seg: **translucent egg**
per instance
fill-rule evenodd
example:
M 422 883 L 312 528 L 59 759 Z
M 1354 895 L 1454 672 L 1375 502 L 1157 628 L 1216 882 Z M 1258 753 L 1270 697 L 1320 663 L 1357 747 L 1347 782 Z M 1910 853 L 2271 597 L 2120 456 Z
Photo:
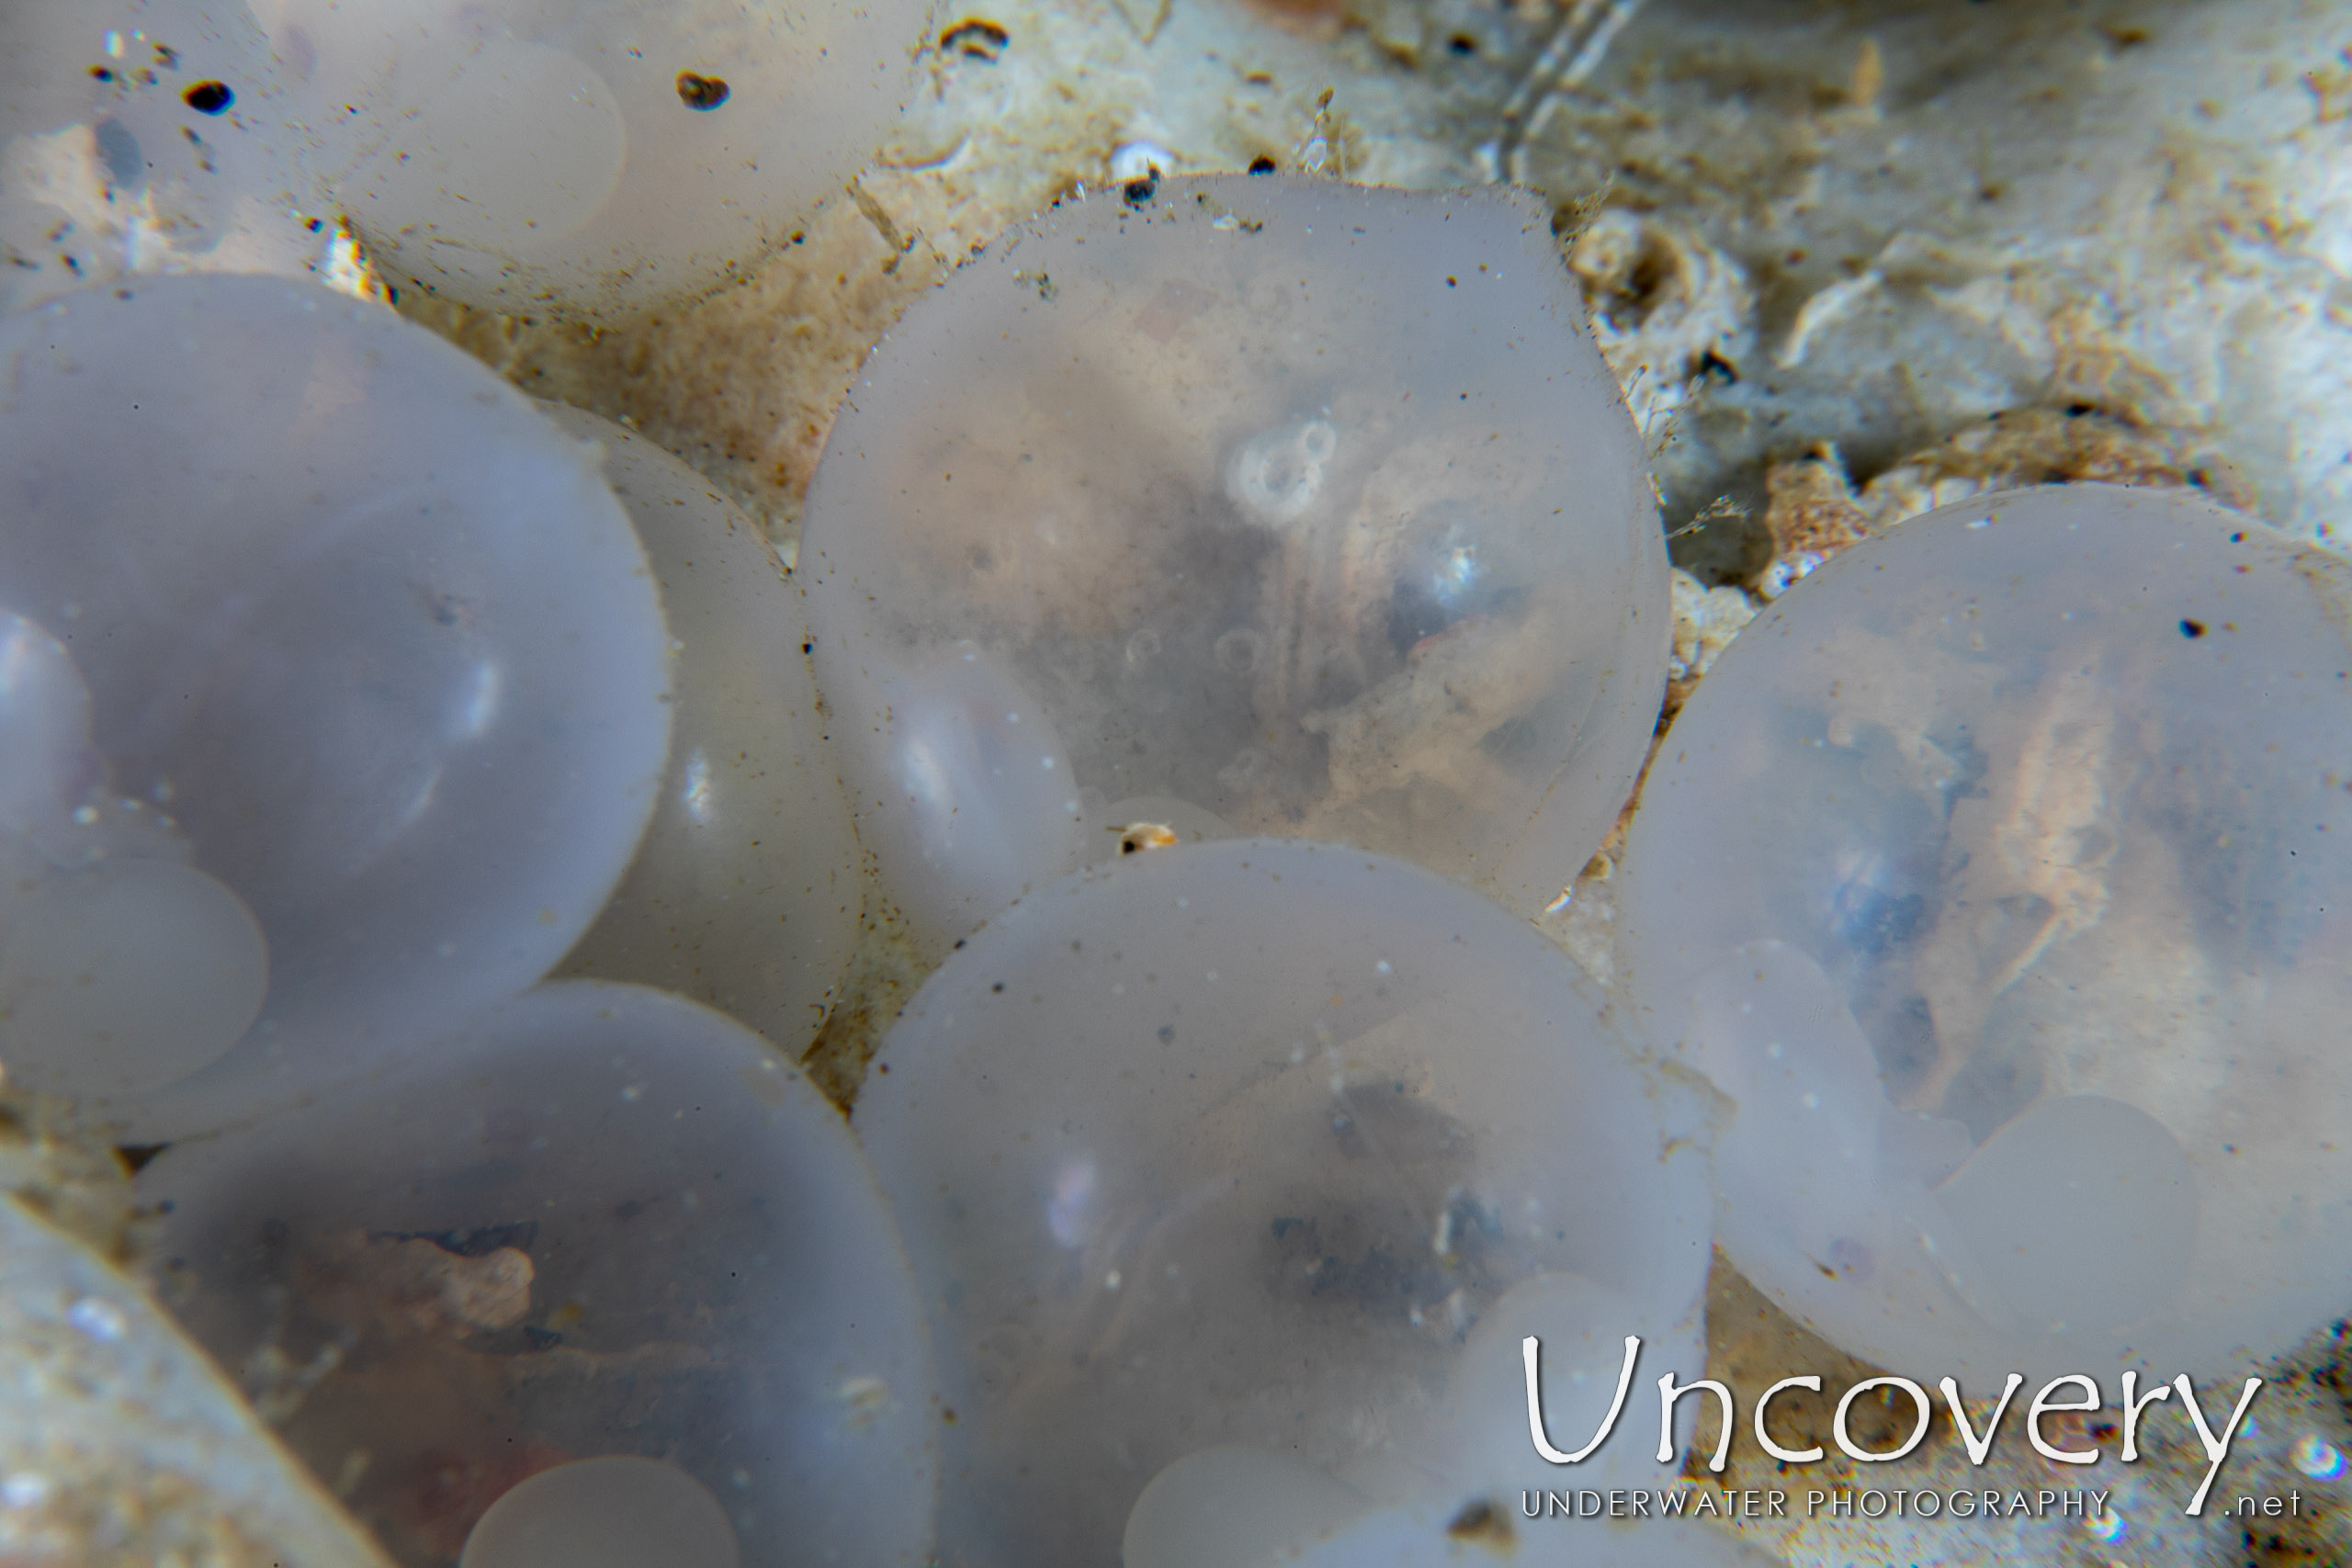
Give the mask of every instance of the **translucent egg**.
M 1988 498 L 1908 523 L 1834 559 L 1740 635 L 1675 723 L 1635 818 L 1620 897 L 1625 971 L 1654 1030 L 1709 1074 L 1738 1109 L 1717 1150 L 1721 1246 L 1746 1275 L 1833 1343 L 1895 1371 L 1998 1387 L 2006 1372 L 2223 1371 L 2277 1352 L 2338 1311 L 2352 1285 L 2352 1153 L 2340 1135 L 2352 1066 L 2331 1043 L 2352 996 L 2352 570 L 2332 556 L 2182 495 L 2085 486 Z
M 1656 1376 L 1697 1376 L 1696 1314 L 1708 1260 L 1705 1181 L 1682 1100 L 1645 1080 L 1571 963 L 1506 909 L 1407 863 L 1299 840 L 1238 840 L 1152 850 L 1062 881 L 1007 909 L 937 971 L 882 1045 L 854 1115 L 908 1245 L 943 1365 L 944 1555 L 970 1565 L 1113 1561 L 1127 1540 L 1130 1566 L 1304 1541 L 1351 1514 L 1430 1494 L 1453 1505 L 1521 1484 L 1585 1485 L 1602 1473 L 1658 1481 Z M 1543 1337 L 1552 1430 L 1579 1448 L 1600 1427 L 1630 1335 L 1642 1337 L 1641 1372 L 1621 1428 L 1579 1469 L 1535 1459 L 1519 1359 L 1522 1334 Z M 1608 1346 L 1600 1387 L 1573 1390 L 1587 1346 Z M 1278 1464 L 1216 1456 L 1234 1448 L 1281 1456 Z
M 266 40 L 240 0 L 13 0 L 0 22 L 0 301 L 4 310 L 129 274 L 191 270 L 301 273 L 322 249 L 295 195 L 302 132 L 284 123 Z
M 16 865 L 11 900 L 34 900 L 0 958 L 0 987 L 22 1006 L 0 1020 L 0 1061 L 52 1089 L 91 1096 L 135 1138 L 157 1140 L 278 1104 L 533 983 L 586 930 L 627 864 L 653 801 L 668 737 L 666 644 L 657 592 L 628 524 L 579 447 L 474 361 L 383 310 L 298 283 L 209 276 L 81 293 L 0 321 L 0 858 Z M 195 1027 L 182 1032 L 172 998 L 184 985 Z
M 1668 625 L 1665 557 L 1644 456 L 1614 383 L 1591 344 L 1544 212 L 1506 192 L 1408 193 L 1266 176 L 1146 181 L 1060 209 L 963 268 L 883 342 L 834 427 L 809 498 L 802 544 L 820 687 L 841 716 L 854 806 L 889 892 L 933 937 L 960 936 L 1023 888 L 1117 852 L 1128 801 L 1176 801 L 1209 829 L 1331 839 L 1416 860 L 1533 913 L 1555 899 L 1610 828 L 1645 750 L 1664 676 Z
M 562 967 L 567 974 L 644 982 L 692 997 L 758 1029 L 780 1048 L 797 1056 L 820 1022 L 855 940 L 861 897 L 857 847 L 808 667 L 801 601 L 758 527 L 691 468 L 635 434 L 583 412 L 546 405 L 558 427 L 598 445 L 605 478 L 627 510 L 650 557 L 677 649 L 677 693 L 669 764 L 652 824 L 621 887 Z
M 463 1030 L 388 1069 L 231 1134 L 175 1145 L 140 1174 L 141 1199 L 166 1206 L 157 1246 L 166 1295 L 186 1325 L 276 1420 L 292 1449 L 339 1490 L 400 1562 L 509 1568 L 602 1562 L 749 1568 L 846 1562 L 913 1567 L 928 1560 L 937 1424 L 922 1318 L 888 1213 L 840 1114 L 748 1030 L 683 998 L 636 987 L 561 981 L 490 1009 Z M 657 1517 L 671 1534 L 661 1554 L 627 1555 Z M 604 1556 L 573 1554 L 593 1535 Z
M 332 200 L 353 218 L 379 262 L 426 288 L 492 310 L 615 314 L 711 288 L 758 262 L 817 201 L 845 185 L 894 119 L 927 12 L 922 0 L 752 0 L 652 4 L 643 0 L 252 0 L 277 55 L 290 105 L 318 140 L 314 161 Z

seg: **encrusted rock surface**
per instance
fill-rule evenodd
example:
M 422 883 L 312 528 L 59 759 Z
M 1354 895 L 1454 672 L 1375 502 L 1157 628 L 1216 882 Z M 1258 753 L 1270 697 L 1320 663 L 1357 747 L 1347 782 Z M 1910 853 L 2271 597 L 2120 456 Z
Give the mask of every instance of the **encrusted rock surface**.
M 225 1378 L 119 1266 L 133 1258 L 140 1233 L 126 1174 L 115 1156 L 42 1104 L 0 1090 L 0 1562 L 17 1568 L 389 1568 L 388 1562 L 309 1474 L 286 1454 Z

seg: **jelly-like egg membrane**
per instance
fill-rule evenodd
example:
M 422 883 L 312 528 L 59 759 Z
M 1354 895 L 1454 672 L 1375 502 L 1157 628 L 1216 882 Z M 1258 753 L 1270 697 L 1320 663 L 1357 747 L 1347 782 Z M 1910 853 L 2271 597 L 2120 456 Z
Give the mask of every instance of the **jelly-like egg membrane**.
M 403 1562 L 538 1568 L 531 1540 L 562 1525 L 561 1497 L 588 1478 L 548 1479 L 561 1467 L 629 1460 L 614 1472 L 639 1510 L 675 1516 L 681 1563 L 725 1568 L 729 1543 L 751 1567 L 849 1561 L 910 1568 L 927 1561 L 937 1413 L 922 1321 L 897 1235 L 855 1143 L 834 1108 L 741 1025 L 683 998 L 634 986 L 555 982 L 486 1010 L 436 1043 L 289 1111 L 229 1134 L 176 1144 L 141 1172 L 140 1193 L 164 1213 L 156 1244 L 165 1295 L 192 1333 L 227 1367 L 240 1369 L 290 1444 L 322 1476 L 351 1475 L 348 1501 Z M 541 1498 L 490 1506 L 536 1476 Z M 479 1517 L 489 1540 L 467 1545 Z
M 1673 726 L 1635 816 L 1622 895 L 1623 961 L 1647 1031 L 1705 1071 L 1738 1108 L 1717 1154 L 1721 1245 L 1745 1273 L 1835 1344 L 1894 1368 L 1973 1372 L 2226 1371 L 2286 1349 L 2352 1292 L 2352 1159 L 2339 1134 L 2348 1068 L 2337 1041 L 2352 970 L 2352 687 L 2346 569 L 2339 558 L 2189 496 L 2088 485 L 1992 497 L 1914 520 L 1834 559 L 1741 633 Z
M 0 624 L 12 628 L 0 730 L 8 755 L 0 852 L 91 920 L 95 893 L 65 894 L 64 881 L 135 859 L 185 862 L 241 902 L 266 938 L 266 1000 L 239 1026 L 237 919 L 220 901 L 152 886 L 147 913 L 108 894 L 112 934 L 67 942 L 37 901 L 0 968 L 9 991 L 53 976 L 0 1055 L 42 1063 L 35 1086 L 88 1097 L 131 1138 L 152 1142 L 256 1113 L 443 1029 L 545 973 L 597 916 L 642 833 L 668 744 L 670 659 L 658 594 L 635 533 L 580 446 L 476 362 L 373 304 L 280 279 L 210 275 L 87 290 L 0 318 Z M 142 1048 L 77 976 L 143 969 L 137 923 L 173 919 L 207 951 L 205 1049 L 164 1040 L 175 1021 L 152 1008 L 147 1040 L 173 1066 L 122 1066 Z M 103 1056 L 30 1038 L 37 1022 L 68 1039 L 105 1034 Z
M 1649 1341 L 1645 1389 L 1663 1371 L 1695 1376 L 1695 1319 L 1710 1252 L 1694 1103 L 1644 1076 L 1580 972 L 1521 919 L 1424 869 L 1361 852 L 1295 840 L 1236 840 L 1140 854 L 1055 885 L 995 919 L 927 983 L 877 1055 L 854 1117 L 908 1245 L 940 1352 L 943 1397 L 958 1414 L 944 1440 L 942 1550 L 971 1563 L 1110 1562 L 1146 1481 L 1192 1453 L 1228 1446 L 1272 1450 L 1372 1502 L 1432 1494 L 1456 1506 L 1543 1483 L 1520 1383 L 1521 1337 L 1540 1334 L 1564 1363 L 1589 1351 L 1550 1413 L 1580 1444 L 1602 1424 L 1628 1334 Z M 1636 1433 L 1618 1436 L 1595 1471 L 1657 1478 L 1655 1417 L 1635 1404 Z M 1311 1494 L 1269 1505 L 1297 1511 L 1285 1544 L 1304 1547 L 1329 1517 Z
M 1668 627 L 1665 555 L 1645 457 L 1539 206 L 1508 191 L 1406 193 L 1271 175 L 1158 179 L 1050 214 L 964 267 L 877 347 L 835 425 L 811 491 L 802 543 L 820 683 L 842 716 L 845 775 L 888 891 L 934 948 L 1029 888 L 1111 852 L 1139 796 L 1185 803 L 1210 835 L 1261 831 L 1347 842 L 1430 864 L 1532 914 L 1552 902 L 1602 840 L 1642 760 L 1664 682 Z

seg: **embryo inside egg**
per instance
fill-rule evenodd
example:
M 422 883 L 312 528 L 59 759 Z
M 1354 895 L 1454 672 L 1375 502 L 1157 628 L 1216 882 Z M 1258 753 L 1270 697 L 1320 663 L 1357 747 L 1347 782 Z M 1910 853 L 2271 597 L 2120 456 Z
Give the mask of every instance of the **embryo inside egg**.
M 2346 692 L 2346 568 L 2335 558 L 2190 497 L 2092 485 L 1992 497 L 1908 523 L 1836 558 L 1741 635 L 1676 722 L 1634 819 L 1623 892 L 1625 964 L 1653 1033 L 1706 1071 L 1738 1108 L 1717 1154 L 1722 1246 L 1742 1270 L 1833 1343 L 1892 1367 L 1973 1373 L 2231 1369 L 2284 1349 L 2343 1302 L 2352 1165 L 2338 1132 L 2349 1083 L 2335 1039 L 2352 964 L 2352 692 Z
M 1324 844 L 1238 839 L 1152 851 L 1055 884 L 995 919 L 933 976 L 881 1046 L 854 1117 L 907 1243 L 940 1356 L 946 1427 L 940 1541 L 945 1560 L 991 1563 L 1111 1562 L 1125 1538 L 1189 1568 L 1233 1529 L 1215 1478 L 1237 1466 L 1192 1455 L 1237 1448 L 1282 1455 L 1253 1492 L 1259 1546 L 1301 1549 L 1349 1510 L 1427 1495 L 1453 1506 L 1541 1483 L 1516 1377 L 1523 1335 L 1545 1337 L 1560 1430 L 1597 1431 L 1618 1378 L 1625 1335 L 1645 1337 L 1643 1387 L 1701 1360 L 1695 1317 L 1707 1263 L 1706 1207 L 1690 1100 L 1648 1079 L 1571 962 L 1501 906 L 1405 863 Z M 1659 1485 L 1654 1416 L 1636 1403 L 1634 1425 L 1587 1474 Z
M 836 1561 L 915 1568 L 927 1560 L 935 1411 L 922 1320 L 894 1227 L 840 1113 L 746 1028 L 685 999 L 639 987 L 577 981 L 550 984 L 482 1011 L 387 1068 L 232 1134 L 175 1145 L 140 1174 L 141 1200 L 160 1208 L 163 1287 L 186 1325 L 277 1419 L 286 1441 L 322 1476 L 350 1475 L 345 1499 L 408 1567 L 518 1568 L 655 1560 L 623 1554 L 650 1518 L 665 1521 L 662 1564 L 795 1568 Z M 592 1539 L 607 1556 L 574 1555 Z
M 1179 800 L 1208 831 L 1269 832 L 1352 843 L 1419 861 L 1532 913 L 1556 898 L 1617 816 L 1654 721 L 1667 645 L 1665 561 L 1645 458 L 1541 212 L 1505 192 L 1401 193 L 1270 176 L 1153 181 L 1054 212 L 964 267 L 881 344 L 838 421 L 812 489 L 799 559 L 808 583 L 820 682 L 842 717 L 843 759 L 862 830 L 891 895 L 933 942 L 960 935 L 1027 887 L 1113 852 L 1136 796 Z

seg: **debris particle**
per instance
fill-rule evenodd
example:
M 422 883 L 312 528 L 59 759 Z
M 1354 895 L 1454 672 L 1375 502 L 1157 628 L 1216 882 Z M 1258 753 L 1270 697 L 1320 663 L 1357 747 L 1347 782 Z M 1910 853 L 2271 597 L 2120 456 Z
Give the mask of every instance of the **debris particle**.
M 1508 1551 L 1515 1544 L 1511 1524 L 1506 1513 L 1491 1500 L 1476 1499 L 1463 1506 L 1447 1527 L 1447 1535 L 1453 1540 L 1475 1542 L 1494 1549 Z
M 1120 849 L 1123 856 L 1146 851 L 1173 846 L 1179 842 L 1178 837 L 1167 825 L 1140 821 L 1110 830 L 1120 834 Z
M 1876 39 L 1865 38 L 1862 41 L 1857 61 L 1848 85 L 1848 100 L 1854 109 L 1873 115 L 1877 113 L 1885 78 L 1883 57 Z
M 690 108 L 699 112 L 713 111 L 728 101 L 731 90 L 727 82 L 715 76 L 706 76 L 688 70 L 679 73 L 674 84 L 681 101 Z
M 998 60 L 1010 44 L 1010 32 L 999 24 L 984 18 L 968 18 L 951 27 L 940 36 L 940 48 L 944 52 L 991 62 Z

